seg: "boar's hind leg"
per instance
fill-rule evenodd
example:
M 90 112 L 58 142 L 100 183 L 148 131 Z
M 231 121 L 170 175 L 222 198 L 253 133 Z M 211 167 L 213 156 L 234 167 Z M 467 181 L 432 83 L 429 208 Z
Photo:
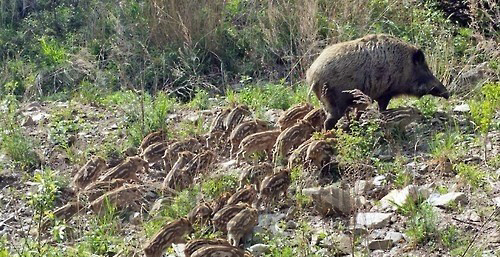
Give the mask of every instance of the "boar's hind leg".
M 325 108 L 327 113 L 327 117 L 324 123 L 324 129 L 327 131 L 333 129 L 338 121 L 345 113 L 349 104 L 352 100 L 352 95 L 343 93 L 338 94 L 333 90 L 327 90 L 323 96 L 324 100 Z
M 379 106 L 379 111 L 384 111 L 386 110 L 390 100 L 392 97 L 392 95 L 388 94 L 384 94 L 375 100 L 377 101 L 377 102 Z

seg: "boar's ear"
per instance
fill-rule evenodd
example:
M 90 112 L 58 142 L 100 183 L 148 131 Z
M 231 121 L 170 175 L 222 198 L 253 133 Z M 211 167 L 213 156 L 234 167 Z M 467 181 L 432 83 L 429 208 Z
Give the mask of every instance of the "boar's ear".
M 423 53 L 419 48 L 413 55 L 412 57 L 413 61 L 415 64 L 420 63 L 424 63 L 425 61 L 425 57 Z

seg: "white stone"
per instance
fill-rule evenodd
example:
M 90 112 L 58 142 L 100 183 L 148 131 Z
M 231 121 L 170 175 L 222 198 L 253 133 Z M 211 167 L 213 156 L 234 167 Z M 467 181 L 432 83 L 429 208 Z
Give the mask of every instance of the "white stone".
M 493 201 L 495 205 L 499 208 L 500 208 L 500 196 L 495 198 L 494 197 Z
M 384 175 L 379 175 L 375 177 L 374 176 L 372 184 L 376 187 L 378 187 L 382 186 L 386 184 L 386 176 Z
M 185 257 L 184 251 L 185 249 L 185 244 L 177 244 L 173 243 L 172 246 L 172 247 L 174 250 L 176 254 L 175 256 L 180 257 Z
M 235 167 L 237 164 L 237 160 L 230 160 L 225 162 L 224 162 L 220 164 L 221 166 L 221 168 L 226 169 L 230 169 L 231 167 Z
M 393 213 L 358 213 L 356 217 L 356 227 L 360 226 L 361 227 L 366 227 L 367 229 L 382 228 L 386 226 L 390 220 Z
M 256 244 L 252 246 L 247 249 L 255 256 L 261 256 L 266 253 L 269 252 L 270 248 L 270 246 L 265 244 Z
M 467 202 L 467 198 L 465 194 L 460 192 L 451 192 L 437 197 L 429 198 L 428 202 L 432 205 L 434 206 L 441 207 L 446 207 L 453 202 L 454 202 L 458 204 L 464 204 Z
M 455 106 L 453 110 L 455 112 L 461 113 L 465 113 L 470 112 L 470 106 L 467 104 L 461 104 L 456 106 Z

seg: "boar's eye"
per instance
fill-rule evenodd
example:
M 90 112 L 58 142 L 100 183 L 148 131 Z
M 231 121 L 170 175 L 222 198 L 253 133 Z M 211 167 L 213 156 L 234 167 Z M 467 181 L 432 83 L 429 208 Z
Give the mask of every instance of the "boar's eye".
M 415 64 L 424 63 L 425 61 L 425 57 L 423 53 L 419 48 L 413 55 L 412 57 L 413 61 Z

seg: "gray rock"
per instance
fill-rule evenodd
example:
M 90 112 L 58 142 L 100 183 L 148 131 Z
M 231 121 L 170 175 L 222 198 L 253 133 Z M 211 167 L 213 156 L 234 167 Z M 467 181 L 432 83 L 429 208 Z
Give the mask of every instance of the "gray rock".
M 342 234 L 334 234 L 328 236 L 321 241 L 320 245 L 326 248 L 328 248 L 332 251 L 338 254 L 344 255 L 352 253 L 351 240 L 349 236 Z
M 363 227 L 354 227 L 352 230 L 352 234 L 353 232 L 354 236 L 364 236 L 369 234 L 367 233 L 369 233 L 367 229 Z
M 370 242 L 369 241 L 368 248 L 371 250 L 387 250 L 392 248 L 393 246 L 393 241 L 390 239 L 382 239 L 380 240 L 374 240 Z
M 264 254 L 269 252 L 270 248 L 270 246 L 265 244 L 256 244 L 252 246 L 247 249 L 255 256 L 260 256 L 264 255 Z
M 453 192 L 431 198 L 428 199 L 428 201 L 431 205 L 439 207 L 446 207 L 453 202 L 459 204 L 466 204 L 467 200 L 467 198 L 465 194 L 460 192 Z
M 411 163 L 406 164 L 406 171 L 414 175 L 421 175 L 418 173 L 425 173 L 428 169 L 428 165 L 424 163 L 413 162 L 409 162 Z
M 367 192 L 373 188 L 373 183 L 369 182 L 371 181 L 362 180 L 358 180 L 357 182 L 356 180 L 353 190 L 353 194 L 356 195 L 363 195 Z
M 192 114 L 188 114 L 185 118 L 187 120 L 191 122 L 195 122 L 199 120 L 201 118 L 201 114 L 197 113 L 190 113 Z
M 258 224 L 254 227 L 254 232 L 259 233 L 265 232 L 266 231 L 270 231 L 274 234 L 283 234 L 284 230 L 279 227 L 279 222 L 285 218 L 287 216 L 283 213 L 278 213 L 276 214 L 272 213 L 270 214 L 263 214 L 259 215 L 258 220 Z
M 295 221 L 291 220 L 290 220 L 288 221 L 287 221 L 286 225 L 287 229 L 295 229 L 299 226 L 298 225 Z
M 335 214 L 340 215 L 346 215 L 350 213 L 352 208 L 353 200 L 350 195 L 349 191 L 341 189 L 336 186 L 329 186 L 327 187 L 323 187 L 307 188 L 302 190 L 302 194 L 313 197 L 314 207 L 319 213 L 324 216 Z
M 383 239 L 387 232 L 387 229 L 385 228 L 381 228 L 383 229 L 373 229 L 370 234 L 370 239 Z
M 389 239 L 393 241 L 393 243 L 397 243 L 403 241 L 404 239 L 404 235 L 401 233 L 393 231 L 388 231 L 384 239 Z
M 368 229 L 381 228 L 386 226 L 390 220 L 393 213 L 358 213 L 356 217 L 356 223 L 355 227 L 364 227 Z
M 157 200 L 156 200 L 153 204 L 150 210 L 150 212 L 152 215 L 153 216 L 161 210 L 163 206 L 167 204 L 168 202 L 169 201 L 165 198 L 161 198 Z
M 271 123 L 276 123 L 279 118 L 283 113 L 284 111 L 276 109 L 268 109 L 264 114 L 265 119 L 269 121 Z
M 492 74 L 495 74 L 493 70 L 488 67 L 488 62 L 484 62 L 477 65 L 473 65 L 464 67 L 463 72 L 459 73 L 453 80 L 448 87 L 450 91 L 459 93 L 471 91 L 474 86 L 492 76 Z
M 470 112 L 470 108 L 468 104 L 461 104 L 456 106 L 455 106 L 453 110 L 453 112 L 462 113 L 466 113 Z

